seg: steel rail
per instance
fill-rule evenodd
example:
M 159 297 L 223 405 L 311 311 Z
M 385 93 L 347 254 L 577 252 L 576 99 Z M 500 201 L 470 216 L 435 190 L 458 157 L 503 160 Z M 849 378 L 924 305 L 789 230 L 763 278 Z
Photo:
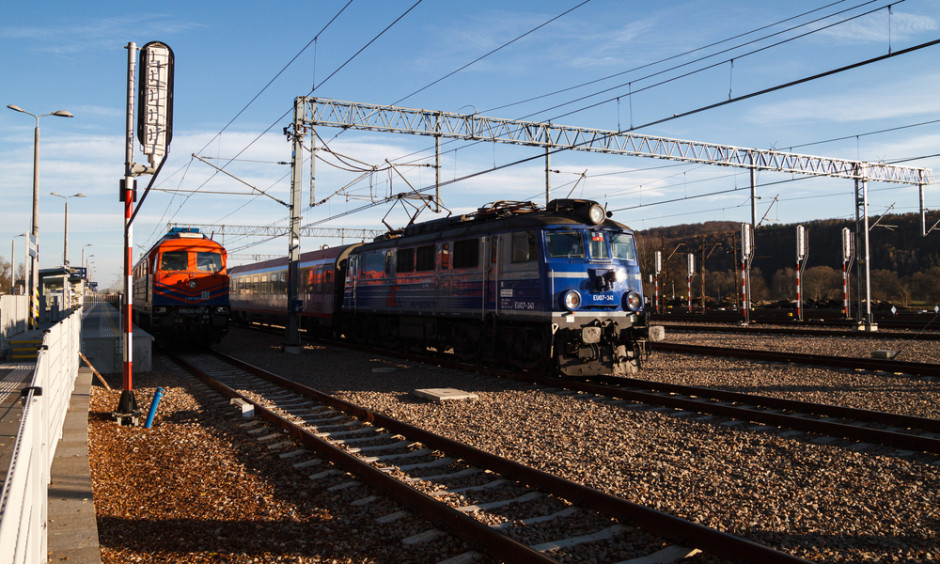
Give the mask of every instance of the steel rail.
M 749 334 L 754 335 L 794 335 L 824 337 L 838 337 L 879 339 L 940 340 L 940 332 L 929 332 L 918 335 L 911 332 L 888 331 L 870 332 L 861 331 L 803 327 L 763 327 L 732 325 L 701 324 L 697 325 L 686 325 L 674 322 L 663 324 L 670 331 L 717 333 Z
M 271 410 L 230 388 L 186 360 L 171 354 L 172 359 L 227 397 L 241 399 L 253 405 L 256 415 L 282 429 L 294 440 L 358 476 L 363 481 L 407 505 L 439 526 L 472 545 L 485 547 L 488 553 L 500 560 L 510 562 L 553 563 L 555 560 L 499 533 L 482 523 L 393 478 L 370 464 L 332 445 L 325 440 L 280 416 Z M 239 361 L 234 363 L 243 369 L 273 381 L 296 392 L 301 391 L 282 378 Z M 330 396 L 317 392 L 313 394 L 303 393 L 336 408 L 336 400 L 330 401 Z M 215 352 L 219 358 L 231 363 L 234 359 Z M 366 416 L 359 419 L 374 421 Z M 369 414 L 362 409 L 361 414 Z
M 529 375 L 509 376 L 509 377 L 549 386 L 559 386 L 567 389 L 694 412 L 711 414 L 736 419 L 800 430 L 813 433 L 846 438 L 868 443 L 877 443 L 898 448 L 935 453 L 940 453 L 940 438 L 908 434 L 838 422 L 814 419 L 795 415 L 765 411 L 751 407 L 728 405 L 690 397 L 681 397 L 634 389 L 566 380 L 562 381 L 541 376 Z M 762 402 L 773 398 L 761 398 Z M 623 380 L 616 377 L 612 380 Z
M 608 380 L 622 385 L 633 386 L 673 394 L 680 394 L 697 397 L 801 413 L 848 419 L 858 423 L 874 423 L 935 433 L 940 433 L 940 419 L 935 419 L 834 405 L 742 393 L 710 388 L 618 377 L 612 377 Z
M 217 357 L 253 374 L 363 420 L 449 453 L 466 461 L 494 471 L 506 477 L 550 492 L 555 495 L 616 518 L 633 522 L 639 527 L 685 546 L 691 546 L 716 556 L 734 561 L 776 563 L 807 562 L 799 558 L 733 535 L 714 530 L 547 473 L 491 454 L 323 393 L 230 356 L 215 352 Z M 487 526 L 462 514 L 444 519 L 450 512 L 438 509 L 443 526 L 450 525 L 457 535 L 479 545 L 481 538 L 489 538 L 492 533 Z M 390 477 L 366 464 L 368 476 L 383 490 Z M 335 448 L 302 430 L 291 430 L 292 436 L 301 440 L 317 439 L 312 444 L 320 448 Z M 398 496 L 410 495 L 411 487 L 399 483 L 391 490 Z M 361 462 L 343 453 L 344 467 L 360 466 Z M 427 503 L 428 497 L 421 494 L 416 500 L 420 507 Z M 268 417 L 277 417 L 263 407 L 259 412 Z
M 936 364 L 869 358 L 829 356 L 812 354 L 718 347 L 661 342 L 651 343 L 651 349 L 655 351 L 704 355 L 796 364 L 801 364 L 841 368 L 861 369 L 929 376 L 940 376 L 940 364 Z

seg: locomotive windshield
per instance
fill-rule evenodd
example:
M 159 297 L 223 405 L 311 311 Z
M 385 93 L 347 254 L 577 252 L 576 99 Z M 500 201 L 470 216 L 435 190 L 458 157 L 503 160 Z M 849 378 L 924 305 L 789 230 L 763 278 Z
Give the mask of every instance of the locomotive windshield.
M 600 232 L 594 232 L 590 234 L 590 241 L 589 245 L 590 251 L 590 256 L 592 260 L 606 259 L 610 258 L 605 234 Z
M 214 273 L 222 270 L 222 265 L 221 254 L 214 252 L 197 252 L 196 257 L 197 271 L 213 272 Z
M 614 258 L 624 260 L 637 261 L 634 239 L 632 235 L 624 233 L 618 233 L 611 236 L 611 248 Z
M 583 241 L 581 233 L 576 231 L 546 232 L 546 247 L 549 258 L 584 258 L 585 254 Z
M 160 271 L 185 271 L 187 268 L 187 251 L 169 251 L 163 253 L 161 256 Z

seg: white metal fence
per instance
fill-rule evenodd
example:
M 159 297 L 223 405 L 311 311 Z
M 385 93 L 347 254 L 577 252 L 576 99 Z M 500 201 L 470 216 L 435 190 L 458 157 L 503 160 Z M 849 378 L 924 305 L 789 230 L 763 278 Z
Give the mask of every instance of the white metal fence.
M 51 467 L 56 447 L 62 435 L 64 421 L 78 372 L 82 313 L 78 311 L 45 331 L 32 379 L 24 396 L 21 423 L 0 500 L 0 552 L 4 563 L 16 564 L 45 562 L 47 551 L 47 501 Z
M 15 334 L 22 333 L 27 331 L 28 297 L 24 295 L 4 295 L 0 297 L 0 350 L 5 350 L 8 346 L 10 337 Z

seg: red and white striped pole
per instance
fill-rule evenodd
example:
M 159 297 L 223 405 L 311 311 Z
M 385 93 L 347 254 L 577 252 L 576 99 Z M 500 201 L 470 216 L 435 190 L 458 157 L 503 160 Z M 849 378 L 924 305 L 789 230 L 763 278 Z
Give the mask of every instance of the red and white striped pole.
M 842 266 L 843 270 L 842 276 L 843 288 L 843 308 L 844 314 L 847 319 L 850 317 L 848 295 L 847 286 L 848 288 L 847 271 L 847 263 L 844 261 Z
M 659 292 L 659 285 L 658 274 L 656 274 L 654 280 L 655 280 L 654 295 L 655 310 L 658 315 L 660 313 Z
M 796 266 L 796 289 L 797 311 L 797 316 L 798 320 L 802 321 L 803 317 L 802 306 L 801 283 L 801 266 L 799 261 L 797 261 Z
M 135 185 L 133 155 L 134 114 L 136 87 L 136 63 L 137 49 L 134 41 L 127 44 L 128 56 L 126 153 L 125 173 L 120 192 L 124 205 L 125 216 L 124 239 L 124 277 L 122 321 L 123 331 L 123 386 L 118 408 L 113 416 L 122 424 L 130 423 L 134 424 L 140 412 L 133 391 L 132 351 L 133 347 L 132 331 L 133 319 L 132 313 L 133 301 L 132 226 L 131 222 L 135 198 Z
M 741 289 L 741 300 L 743 316 L 745 322 L 748 322 L 749 319 L 748 304 L 746 282 L 746 261 L 742 261 L 741 266 L 741 280 L 742 284 Z

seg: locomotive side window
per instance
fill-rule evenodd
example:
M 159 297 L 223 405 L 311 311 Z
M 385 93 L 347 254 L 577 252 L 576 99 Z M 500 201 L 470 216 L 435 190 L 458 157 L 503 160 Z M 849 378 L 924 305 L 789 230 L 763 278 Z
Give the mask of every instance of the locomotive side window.
M 610 259 L 605 233 L 601 233 L 595 232 L 590 234 L 590 239 L 589 246 L 591 259 L 595 260 L 602 259 Z
M 446 270 L 450 268 L 450 243 L 441 243 L 441 266 L 442 270 Z
M 537 249 L 536 236 L 534 232 L 518 232 L 512 234 L 511 247 L 511 263 L 522 263 L 536 260 L 537 256 Z
M 469 239 L 454 242 L 453 263 L 453 268 L 473 268 L 478 266 L 479 262 L 479 239 Z
M 161 257 L 161 265 L 160 269 L 163 271 L 185 271 L 187 268 L 187 261 L 188 259 L 186 251 L 170 251 L 162 253 Z
M 415 270 L 421 272 L 434 270 L 435 266 L 435 249 L 434 245 L 428 245 L 426 246 L 418 247 L 416 251 L 416 266 Z
M 614 258 L 617 259 L 635 261 L 637 260 L 633 235 L 622 233 L 612 235 L 611 240 L 611 247 Z
M 584 258 L 585 256 L 583 240 L 580 232 L 570 231 L 562 232 L 549 232 L 545 234 L 547 252 L 549 258 Z
M 407 272 L 413 272 L 415 268 L 415 251 L 412 247 L 408 249 L 397 249 L 397 259 L 396 270 L 398 273 Z
M 196 262 L 197 270 L 216 273 L 222 270 L 222 261 L 220 253 L 210 252 L 196 252 Z
M 365 254 L 360 257 L 360 278 L 367 278 L 377 279 L 382 277 L 382 274 L 385 270 L 385 256 L 384 252 L 374 252 Z

